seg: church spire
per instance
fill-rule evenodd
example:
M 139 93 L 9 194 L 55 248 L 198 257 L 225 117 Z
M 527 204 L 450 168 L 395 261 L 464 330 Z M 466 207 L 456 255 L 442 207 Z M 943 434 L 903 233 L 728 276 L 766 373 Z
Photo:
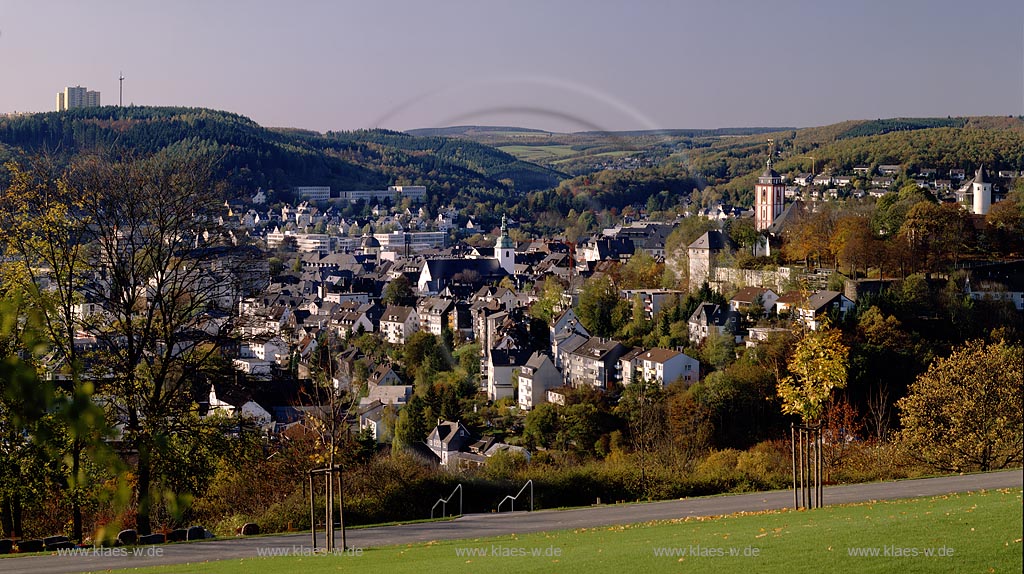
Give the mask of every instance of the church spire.
M 495 254 L 500 266 L 510 275 L 514 275 L 515 271 L 515 259 L 514 244 L 508 235 L 507 220 L 503 214 L 500 235 L 496 243 Z

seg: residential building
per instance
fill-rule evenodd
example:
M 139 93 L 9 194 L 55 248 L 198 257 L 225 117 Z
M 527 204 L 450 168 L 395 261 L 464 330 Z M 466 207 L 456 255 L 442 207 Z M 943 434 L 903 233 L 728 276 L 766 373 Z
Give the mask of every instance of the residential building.
M 784 336 L 793 332 L 789 329 L 776 327 L 748 327 L 748 335 L 745 343 L 746 347 L 751 348 L 755 347 L 759 344 L 768 340 L 774 336 Z
M 580 260 L 588 262 L 592 262 L 614 260 L 626 260 L 634 254 L 635 250 L 635 246 L 632 240 L 628 238 L 595 237 L 597 238 L 591 238 L 581 245 L 580 250 Z
M 807 300 L 809 294 L 798 291 L 790 291 L 780 295 L 776 300 L 775 307 L 775 313 L 780 316 L 791 314 L 797 306 L 801 304 Z
M 402 380 L 394 370 L 391 364 L 385 363 L 380 365 L 368 376 L 367 383 L 370 388 L 382 386 L 402 385 Z
M 379 322 L 378 313 L 382 312 L 380 307 L 373 303 L 362 303 L 352 300 L 348 300 L 342 303 L 339 311 L 331 317 L 331 322 L 340 336 L 347 337 L 360 331 L 366 333 L 373 332 L 375 322 Z M 338 299 L 339 295 L 333 298 Z
M 566 384 L 573 387 L 589 386 L 603 390 L 608 389 L 609 385 L 616 380 L 618 372 L 618 359 L 629 350 L 617 341 L 611 339 L 599 337 L 592 337 L 565 357 L 565 367 L 564 372 Z
M 639 298 L 643 306 L 644 315 L 647 320 L 653 320 L 655 316 L 666 304 L 670 305 L 678 303 L 685 297 L 686 293 L 678 290 L 652 289 L 642 289 L 640 290 L 624 290 L 620 292 L 621 296 L 628 301 L 633 302 Z
M 765 315 L 771 314 L 779 297 L 775 292 L 770 289 L 759 287 L 746 287 L 737 292 L 729 301 L 730 308 L 734 311 L 745 313 L 749 313 L 756 307 Z
M 590 334 L 580 322 L 573 309 L 569 308 L 554 319 L 550 328 L 551 355 L 556 368 L 564 369 L 564 357 L 578 348 L 590 338 Z
M 981 301 L 1003 301 L 1011 303 L 1019 311 L 1024 311 L 1024 262 L 1018 261 L 1006 263 L 998 263 L 976 267 L 970 270 L 968 280 L 965 286 L 965 291 L 971 299 Z
M 72 87 L 68 86 L 56 95 L 56 111 L 65 111 L 71 109 L 87 107 L 100 107 L 100 92 L 88 90 L 87 88 L 80 86 L 76 86 Z
M 398 406 L 386 404 L 378 400 L 374 400 L 360 406 L 358 414 L 360 430 L 368 430 L 378 444 L 389 442 L 392 438 L 387 422 L 388 417 L 396 417 Z
M 361 403 L 365 401 L 369 402 L 378 401 L 385 405 L 392 404 L 399 408 L 405 405 L 412 396 L 414 392 L 414 385 L 392 384 L 394 385 L 379 385 L 369 387 L 367 391 L 367 397 L 361 399 Z
M 447 467 L 450 461 L 450 457 L 454 460 L 453 456 L 474 441 L 470 432 L 461 422 L 443 421 L 436 426 L 427 437 L 427 444 L 431 451 L 438 457 L 441 465 Z
M 487 352 L 485 359 L 486 364 L 487 390 L 488 400 L 494 401 L 515 396 L 519 381 L 513 378 L 513 371 L 524 367 L 530 357 L 530 351 L 526 349 L 492 349 Z
M 696 383 L 700 377 L 700 368 L 698 360 L 678 351 L 659 348 L 645 350 L 641 349 L 628 353 L 619 359 L 623 385 L 628 385 L 638 378 L 665 386 L 677 381 L 683 381 L 687 383 Z
M 665 241 L 674 229 L 674 224 L 645 222 L 635 222 L 627 226 L 617 226 L 613 228 L 607 228 L 602 231 L 603 236 L 615 239 L 627 239 L 631 240 L 636 251 L 642 251 L 654 257 L 665 257 Z
M 795 306 L 795 317 L 811 329 L 815 330 L 822 326 L 830 314 L 835 314 L 842 316 L 854 308 L 854 302 L 841 293 L 834 291 L 819 291 L 814 293 L 804 301 Z
M 411 307 L 389 305 L 385 310 L 380 320 L 380 330 L 384 337 L 389 343 L 396 344 L 404 344 L 411 335 L 419 329 L 419 318 L 415 309 Z
M 530 410 L 546 400 L 547 391 L 554 389 L 562 385 L 562 378 L 561 374 L 547 355 L 535 352 L 519 371 L 518 390 L 518 398 L 519 408 L 523 410 Z
M 417 304 L 417 312 L 419 316 L 420 324 L 420 330 L 425 331 L 440 337 L 444 329 L 447 328 L 453 332 L 455 331 L 452 325 L 453 313 L 455 306 L 454 300 L 438 297 L 426 297 L 420 299 Z
M 688 325 L 690 338 L 694 343 L 699 344 L 712 334 L 721 335 L 729 334 L 735 335 L 738 325 L 738 313 L 725 306 L 703 302 L 697 308 L 688 320 Z

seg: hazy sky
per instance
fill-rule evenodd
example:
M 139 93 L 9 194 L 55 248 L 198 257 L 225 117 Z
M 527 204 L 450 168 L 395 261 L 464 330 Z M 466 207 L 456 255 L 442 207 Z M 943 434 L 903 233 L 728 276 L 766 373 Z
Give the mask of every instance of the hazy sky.
M 198 1 L 0 0 L 0 112 L 53 110 L 55 94 L 65 86 L 78 84 L 101 91 L 103 104 L 117 104 L 119 70 L 124 72 L 124 103 L 210 107 L 245 114 L 263 125 L 300 127 L 318 130 L 382 127 L 401 129 L 462 124 L 516 125 L 561 130 L 820 125 L 848 119 L 919 116 L 1024 114 L 1024 0 L 923 1 L 781 0 L 621 1 L 617 0 L 413 1 Z

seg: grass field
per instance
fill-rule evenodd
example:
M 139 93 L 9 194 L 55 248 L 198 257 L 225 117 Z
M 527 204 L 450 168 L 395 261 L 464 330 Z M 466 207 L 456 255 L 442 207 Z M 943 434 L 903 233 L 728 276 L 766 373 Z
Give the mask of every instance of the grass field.
M 500 150 L 510 154 L 521 160 L 533 162 L 547 162 L 562 158 L 579 155 L 581 153 L 572 149 L 570 145 L 554 144 L 556 145 L 512 145 L 499 147 Z
M 375 548 L 333 556 L 292 556 L 203 563 L 127 571 L 161 573 L 212 573 L 377 572 L 421 574 L 425 572 L 484 572 L 491 574 L 527 572 L 735 572 L 739 573 L 844 572 L 1022 572 L 1022 493 L 1021 488 L 897 501 L 837 506 L 810 511 L 788 511 L 745 514 L 709 519 L 696 519 Z
M 634 154 L 636 152 L 632 150 L 619 150 L 615 151 L 600 152 L 593 154 L 587 154 L 586 157 L 592 160 L 599 160 L 602 158 L 615 158 Z M 568 157 L 549 162 L 553 165 L 558 165 L 578 158 L 572 157 Z

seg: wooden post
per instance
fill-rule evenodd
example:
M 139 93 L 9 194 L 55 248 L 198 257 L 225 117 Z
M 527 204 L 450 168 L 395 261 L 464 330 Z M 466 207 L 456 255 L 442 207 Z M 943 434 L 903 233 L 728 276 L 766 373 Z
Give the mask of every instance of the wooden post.
M 800 449 L 797 453 L 800 460 L 800 507 L 807 507 L 807 503 L 805 498 L 804 492 L 807 481 L 804 475 L 805 467 L 804 458 L 804 430 L 802 429 L 797 431 L 798 444 L 800 445 Z
M 792 476 L 794 503 L 794 510 L 799 509 L 799 505 L 797 479 L 797 469 L 796 446 L 796 435 L 795 424 L 791 422 L 791 448 Z
M 312 548 L 315 553 L 317 546 L 316 539 L 315 516 L 315 507 L 314 502 L 315 498 L 314 493 L 314 481 L 313 474 L 311 471 L 308 476 L 309 480 L 309 496 L 310 506 L 311 526 Z
M 326 551 L 329 553 L 333 550 L 333 525 L 332 514 L 333 506 L 331 500 L 331 483 L 329 469 L 324 475 L 325 480 L 324 484 L 325 488 L 325 535 L 326 539 L 325 546 Z
M 341 532 L 342 550 L 343 551 L 347 550 L 345 527 L 344 520 L 344 506 L 343 473 L 339 466 L 338 470 L 339 508 L 339 520 Z
M 817 430 L 817 437 L 819 457 L 819 469 L 818 492 L 818 506 L 821 507 L 823 503 L 823 480 L 824 472 L 823 447 L 821 428 L 820 425 Z

